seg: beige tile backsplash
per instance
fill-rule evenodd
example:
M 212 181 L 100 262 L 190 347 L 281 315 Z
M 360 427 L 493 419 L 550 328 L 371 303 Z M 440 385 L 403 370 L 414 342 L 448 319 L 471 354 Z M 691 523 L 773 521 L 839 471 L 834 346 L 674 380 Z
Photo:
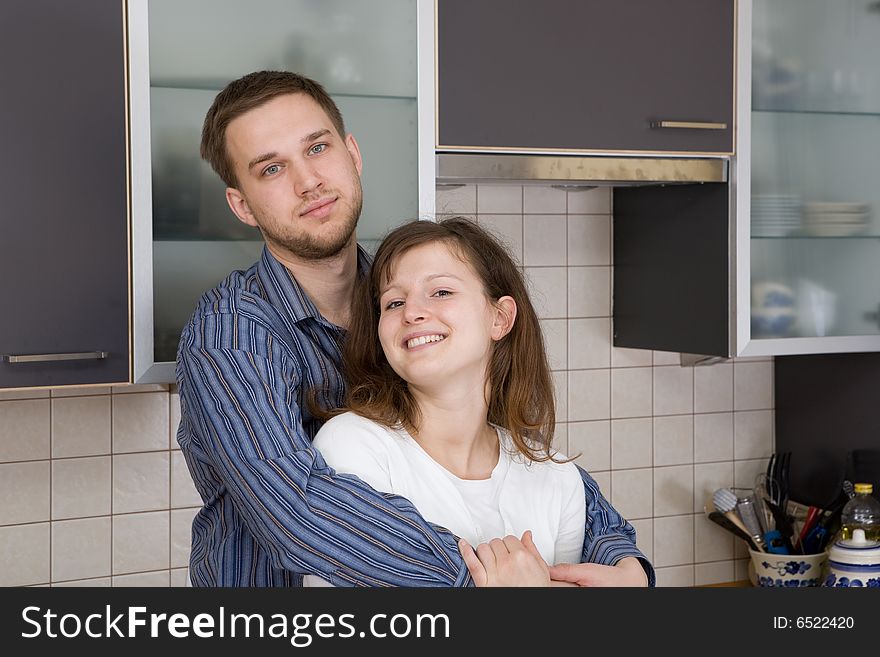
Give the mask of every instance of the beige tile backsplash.
M 103 517 L 58 521 L 52 523 L 52 578 L 57 581 L 92 578 L 107 575 L 111 569 L 111 517 Z
M 112 489 L 113 505 L 112 514 L 119 514 L 166 509 L 170 507 L 170 480 L 169 451 L 113 455 L 113 485 Z
M 706 367 L 680 368 L 678 354 L 612 347 L 612 206 L 610 190 L 566 191 L 546 186 L 501 184 L 437 188 L 438 213 L 469 215 L 501 237 L 524 269 L 546 337 L 558 398 L 556 444 L 591 472 L 609 499 L 636 527 L 639 546 L 654 561 L 660 586 L 688 586 L 746 578 L 747 554 L 736 540 L 705 518 L 702 508 L 707 497 L 719 486 L 750 486 L 773 449 L 773 367 L 771 359 L 745 359 Z M 192 518 L 200 502 L 174 438 L 179 418 L 179 400 L 172 386 L 152 385 L 0 392 L 0 585 L 182 586 L 185 581 Z
M 100 516 L 109 516 L 111 512 L 111 477 L 112 457 L 107 456 L 78 458 L 58 459 L 52 460 L 52 520 Z
M 11 399 L 0 404 L 0 462 L 9 462 L 23 460 L 48 459 L 50 455 L 50 403 L 49 399 L 18 400 L 19 396 L 27 393 L 14 392 L 10 393 L 0 392 L 0 399 Z
M 109 454 L 111 445 L 111 395 L 106 394 L 97 396 L 54 398 L 51 403 L 52 427 L 52 454 L 53 458 L 102 455 Z

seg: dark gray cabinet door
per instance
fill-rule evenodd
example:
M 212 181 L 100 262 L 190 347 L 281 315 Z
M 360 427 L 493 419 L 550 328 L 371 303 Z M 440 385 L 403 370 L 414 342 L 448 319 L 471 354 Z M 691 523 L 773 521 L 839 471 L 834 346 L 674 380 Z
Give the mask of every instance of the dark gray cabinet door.
M 437 4 L 438 150 L 501 148 L 519 150 L 565 150 L 728 153 L 733 152 L 735 0 L 551 0 L 515 2 L 508 0 L 439 0 Z M 651 127 L 660 122 L 715 124 L 698 127 Z
M 123 382 L 129 379 L 128 206 L 127 196 L 126 97 L 123 7 L 121 0 L 4 0 L 0 5 L 0 173 L 0 286 L 3 290 L 0 323 L 0 387 L 14 387 Z M 32 356 L 48 356 L 51 360 L 31 360 Z
M 731 355 L 731 258 L 729 222 L 729 184 L 708 183 L 704 184 L 614 188 L 613 267 L 613 342 L 614 346 L 727 357 Z

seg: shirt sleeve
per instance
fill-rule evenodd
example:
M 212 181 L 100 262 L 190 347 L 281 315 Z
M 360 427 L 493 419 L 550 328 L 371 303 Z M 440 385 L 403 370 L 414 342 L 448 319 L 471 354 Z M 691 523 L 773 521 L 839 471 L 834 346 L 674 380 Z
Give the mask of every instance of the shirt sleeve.
M 561 471 L 559 473 L 563 504 L 560 515 L 560 521 L 554 551 L 555 559 L 554 563 L 576 563 L 580 561 L 583 549 L 585 536 L 585 491 L 579 474 L 574 465 L 570 463 L 558 464 L 554 463 L 550 466 Z
M 653 588 L 656 583 L 655 573 L 652 565 L 642 552 L 636 547 L 636 533 L 632 525 L 621 516 L 604 497 L 594 479 L 582 468 L 578 467 L 584 485 L 586 497 L 586 530 L 582 558 L 582 562 L 592 562 L 607 565 L 614 565 L 623 558 L 631 556 L 636 558 L 641 562 L 648 578 L 648 585 Z
M 380 494 L 356 477 L 336 474 L 313 447 L 303 427 L 294 387 L 301 384 L 290 353 L 260 325 L 226 313 L 205 313 L 184 328 L 177 364 L 182 406 L 207 458 L 219 474 L 233 504 L 256 541 L 266 550 L 276 567 L 303 574 L 314 574 L 339 586 L 465 586 L 473 584 L 451 532 L 427 523 L 408 500 L 398 496 Z M 236 348 L 240 343 L 229 335 L 240 336 L 246 348 Z M 233 322 L 232 329 L 219 324 Z

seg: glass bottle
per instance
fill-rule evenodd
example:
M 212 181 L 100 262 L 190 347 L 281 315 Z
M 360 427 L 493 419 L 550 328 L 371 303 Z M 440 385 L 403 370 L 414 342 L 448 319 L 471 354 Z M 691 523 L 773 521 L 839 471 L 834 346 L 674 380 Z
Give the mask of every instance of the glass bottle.
M 854 495 L 845 505 L 841 514 L 841 527 L 839 539 L 847 540 L 852 538 L 854 529 L 859 528 L 864 529 L 865 537 L 869 540 L 880 540 L 880 502 L 872 496 L 873 486 L 869 483 L 855 483 L 854 488 Z

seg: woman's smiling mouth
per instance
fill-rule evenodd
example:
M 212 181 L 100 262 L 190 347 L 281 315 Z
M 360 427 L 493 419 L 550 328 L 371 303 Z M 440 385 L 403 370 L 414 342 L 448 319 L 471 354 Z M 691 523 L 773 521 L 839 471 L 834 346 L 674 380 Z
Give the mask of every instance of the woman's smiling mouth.
M 438 342 L 444 340 L 446 336 L 441 334 L 430 334 L 419 336 L 406 340 L 405 343 L 407 349 L 412 349 L 426 344 Z

